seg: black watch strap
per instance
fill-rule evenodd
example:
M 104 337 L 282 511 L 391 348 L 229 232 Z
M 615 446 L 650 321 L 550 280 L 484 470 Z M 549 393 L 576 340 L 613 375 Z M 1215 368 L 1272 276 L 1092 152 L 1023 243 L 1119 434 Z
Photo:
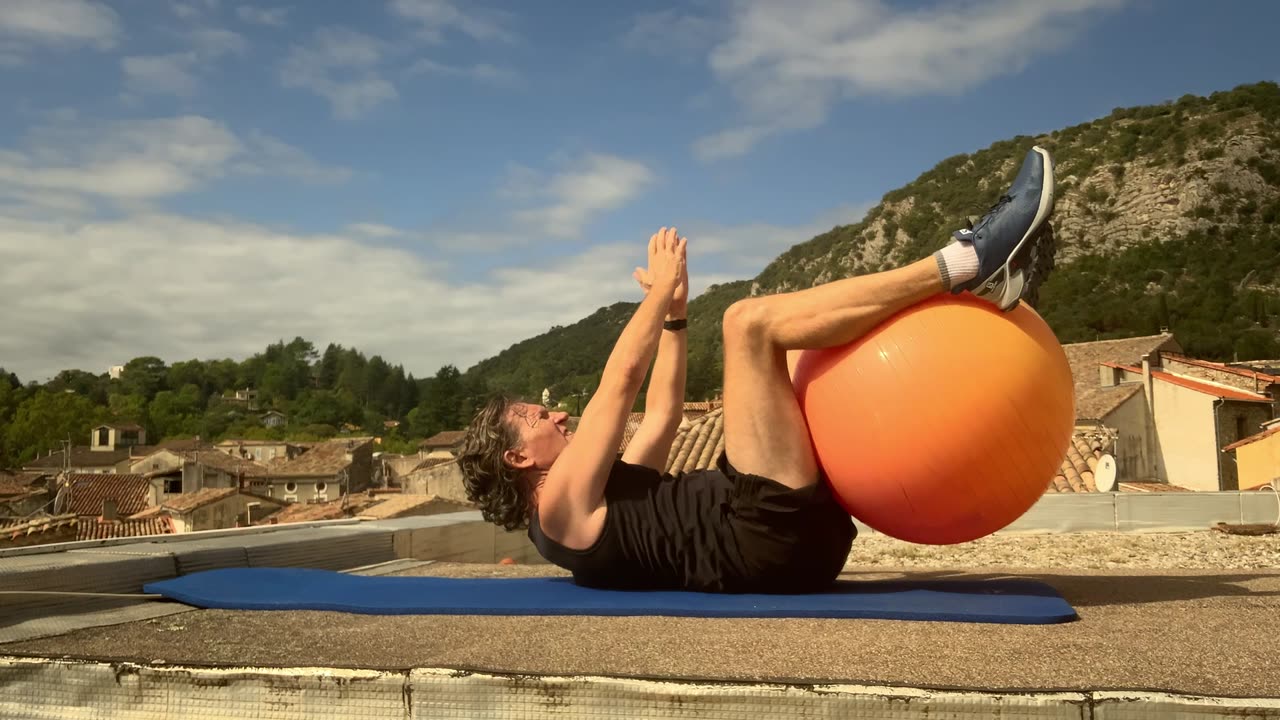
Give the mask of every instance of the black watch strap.
M 682 330 L 687 327 L 687 318 L 680 318 L 682 319 L 670 320 L 665 320 L 663 326 L 664 330 L 673 331 Z

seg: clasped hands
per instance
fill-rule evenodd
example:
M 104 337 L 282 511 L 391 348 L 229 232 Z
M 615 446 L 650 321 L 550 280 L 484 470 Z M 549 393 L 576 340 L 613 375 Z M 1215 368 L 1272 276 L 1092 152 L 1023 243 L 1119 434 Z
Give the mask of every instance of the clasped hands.
M 660 296 L 669 297 L 667 316 L 685 318 L 688 295 L 688 283 L 686 254 L 687 238 L 679 237 L 677 229 L 664 227 L 651 236 L 648 246 L 648 268 L 635 268 L 633 274 L 646 296 L 655 291 Z

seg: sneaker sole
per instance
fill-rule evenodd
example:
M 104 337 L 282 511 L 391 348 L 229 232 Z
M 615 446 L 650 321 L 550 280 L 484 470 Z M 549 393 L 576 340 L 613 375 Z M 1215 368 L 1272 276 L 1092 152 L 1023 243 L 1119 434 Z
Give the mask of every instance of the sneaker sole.
M 1027 243 L 1037 232 L 1052 212 L 1055 198 L 1055 181 L 1053 160 L 1049 152 L 1035 145 L 1032 150 L 1041 156 L 1045 164 L 1044 179 L 1038 211 L 1031 225 L 1009 256 L 1009 260 L 981 283 L 972 291 L 974 295 L 994 301 L 1002 311 L 1008 311 L 1017 306 L 1025 287 L 1027 268 L 1021 268 L 1011 271 L 1009 265 L 1023 250 Z

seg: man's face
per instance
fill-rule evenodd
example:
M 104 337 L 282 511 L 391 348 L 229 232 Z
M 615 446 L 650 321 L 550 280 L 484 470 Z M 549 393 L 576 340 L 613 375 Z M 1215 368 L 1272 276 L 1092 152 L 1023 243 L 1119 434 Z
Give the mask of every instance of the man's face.
M 521 457 L 512 464 L 522 467 L 531 467 L 543 470 L 549 469 L 574 434 L 567 427 L 568 414 L 564 412 L 550 412 L 544 406 L 525 403 L 515 403 L 509 411 L 508 420 L 515 427 L 521 438 L 521 447 L 515 454 Z

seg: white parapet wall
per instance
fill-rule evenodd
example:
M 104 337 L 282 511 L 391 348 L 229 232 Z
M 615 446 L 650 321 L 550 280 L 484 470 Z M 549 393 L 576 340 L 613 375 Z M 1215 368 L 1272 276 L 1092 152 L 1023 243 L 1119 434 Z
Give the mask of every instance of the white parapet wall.
M 317 718 L 403 718 L 427 720 L 494 720 L 566 717 L 597 718 L 788 718 L 841 717 L 915 719 L 1035 718 L 1039 720 L 1150 720 L 1154 718 L 1280 718 L 1280 699 L 1203 697 L 1149 692 L 990 692 L 859 685 L 684 682 L 601 677 L 509 676 L 430 668 L 398 672 L 320 668 L 196 668 L 0 657 L 0 720 L 119 718 L 123 720 L 154 720 L 158 718 L 293 720 Z
M 1274 492 L 1170 492 L 1048 493 L 1035 503 L 1024 515 L 996 534 L 1043 534 L 1089 532 L 1136 532 L 1141 533 L 1206 531 L 1219 523 L 1238 524 L 1280 524 L 1280 496 Z M 858 522 L 859 532 L 875 532 Z

